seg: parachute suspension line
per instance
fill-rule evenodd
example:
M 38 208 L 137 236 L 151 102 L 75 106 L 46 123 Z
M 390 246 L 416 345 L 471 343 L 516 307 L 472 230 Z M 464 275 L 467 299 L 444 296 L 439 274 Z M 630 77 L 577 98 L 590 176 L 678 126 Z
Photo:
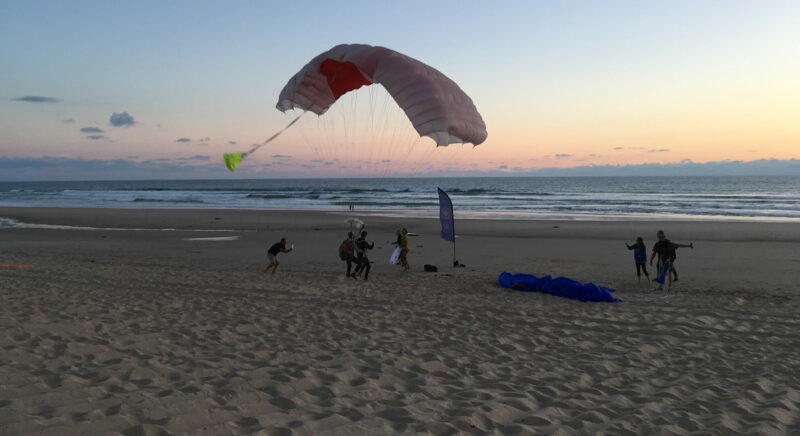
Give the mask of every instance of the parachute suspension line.
M 348 157 L 347 170 L 352 177 L 353 169 L 359 165 L 359 152 L 360 154 L 358 135 L 358 116 L 359 114 L 357 110 L 359 93 L 354 93 L 353 97 L 350 101 L 350 130 L 347 136 L 350 147 L 345 150 L 349 150 L 353 156 L 351 159 L 349 154 L 346 156 Z
M 392 155 L 391 165 L 384 174 L 386 178 L 390 167 L 392 174 L 397 174 L 404 167 L 415 147 L 419 142 L 421 138 L 418 137 L 406 147 L 405 153 L 401 150 L 396 158 Z M 409 175 L 405 175 L 406 177 Z
M 325 158 L 320 150 L 319 145 L 312 142 L 307 133 L 307 129 L 301 128 L 299 130 L 300 134 L 315 156 L 320 162 L 324 162 Z M 286 114 L 288 119 L 289 115 L 290 114 Z
M 223 159 L 228 169 L 233 173 L 245 157 L 257 151 L 260 147 L 269 143 L 297 122 L 306 112 L 305 110 L 290 122 L 282 129 L 274 134 L 262 143 L 261 144 L 257 144 L 248 151 L 241 153 L 236 152 L 223 154 Z
M 370 103 L 370 115 L 374 126 L 374 119 L 376 115 L 380 116 L 378 126 L 373 128 L 369 155 L 370 169 L 369 173 L 370 177 L 376 177 L 381 169 L 383 163 L 381 158 L 386 157 L 391 148 L 390 144 L 387 144 L 385 132 L 389 117 L 388 110 L 388 99 L 387 94 L 383 94 L 383 101 L 382 110 L 378 113 L 377 106 L 377 100 L 378 96 L 374 89 L 370 89 L 371 96 Z
M 257 150 L 262 146 L 267 144 L 276 138 L 281 134 L 288 129 L 298 121 L 307 111 L 305 110 L 301 113 L 282 129 L 274 134 L 262 143 L 256 145 L 248 151 L 246 153 L 242 153 L 242 156 L 245 157 L 251 154 Z
M 420 165 L 424 165 L 425 162 L 429 162 L 431 157 L 439 148 L 439 145 L 434 147 L 429 147 L 428 152 L 420 157 L 423 159 L 421 163 L 418 162 L 415 167 L 413 167 L 414 171 L 408 176 L 412 177 L 418 176 L 422 169 Z
M 372 167 L 371 176 L 378 176 L 383 169 L 385 178 L 386 169 L 390 163 L 384 161 L 391 161 L 391 152 L 393 149 L 392 144 L 388 139 L 387 131 L 390 124 L 389 101 L 389 95 L 384 92 L 380 111 L 376 106 L 372 113 L 379 115 L 378 126 L 373 131 L 373 137 L 372 142 L 377 143 L 371 150 L 371 157 Z M 377 94 L 375 97 L 375 103 L 377 103 Z
M 369 118 L 371 137 L 367 146 L 368 151 L 367 156 L 367 173 L 368 177 L 373 177 L 376 166 L 373 160 L 375 156 L 375 150 L 378 145 L 376 143 L 378 138 L 376 130 L 375 122 L 376 98 L 375 87 L 368 87 L 369 97 Z

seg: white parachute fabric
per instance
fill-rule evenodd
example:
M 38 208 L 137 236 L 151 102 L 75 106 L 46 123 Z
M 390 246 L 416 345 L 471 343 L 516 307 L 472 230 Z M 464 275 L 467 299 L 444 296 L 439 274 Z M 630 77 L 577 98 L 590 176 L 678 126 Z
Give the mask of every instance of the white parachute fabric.
M 419 135 L 431 137 L 438 146 L 459 143 L 481 144 L 487 137 L 486 126 L 470 97 L 464 93 L 456 83 L 437 70 L 419 61 L 387 48 L 360 44 L 343 44 L 315 57 L 291 78 L 280 94 L 277 108 L 282 111 L 298 108 L 322 115 L 342 94 L 377 82 L 384 87 L 404 112 Z

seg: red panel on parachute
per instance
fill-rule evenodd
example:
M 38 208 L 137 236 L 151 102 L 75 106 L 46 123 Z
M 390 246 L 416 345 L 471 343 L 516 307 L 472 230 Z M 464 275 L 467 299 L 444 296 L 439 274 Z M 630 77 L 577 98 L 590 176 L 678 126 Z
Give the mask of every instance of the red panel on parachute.
M 332 59 L 325 59 L 320 66 L 320 71 L 327 79 L 328 84 L 336 100 L 342 95 L 348 92 L 359 88 L 363 86 L 372 84 L 373 83 L 364 77 L 364 76 L 352 62 L 342 62 Z

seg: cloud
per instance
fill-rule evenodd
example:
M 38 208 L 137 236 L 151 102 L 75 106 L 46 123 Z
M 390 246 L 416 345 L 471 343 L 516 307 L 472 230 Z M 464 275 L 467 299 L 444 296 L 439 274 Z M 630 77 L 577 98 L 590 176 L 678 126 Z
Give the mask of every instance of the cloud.
M 196 155 L 194 156 L 188 157 L 184 157 L 177 159 L 180 161 L 208 161 L 211 159 L 210 156 L 204 155 Z
M 290 159 L 293 157 L 288 155 L 275 154 L 271 156 L 276 159 Z
M 176 142 L 183 142 L 181 143 L 191 142 L 191 140 L 190 138 L 182 137 L 177 139 Z
M 135 124 L 134 118 L 126 112 L 116 113 L 115 111 L 110 117 L 109 121 L 112 126 L 117 127 L 127 127 Z
M 617 150 L 623 150 L 624 148 L 625 147 L 621 147 L 617 146 L 619 147 L 615 147 L 612 149 Z
M 661 148 L 663 149 L 652 149 L 648 150 L 648 153 L 656 153 L 669 152 L 669 149 L 665 149 Z
M 95 135 L 91 135 L 85 136 L 89 139 L 93 140 L 97 140 L 101 139 L 106 138 L 104 135 L 100 135 L 99 134 Z
M 197 140 L 200 142 L 208 142 L 210 141 L 210 137 L 206 137 L 201 139 Z
M 506 169 L 509 167 L 505 164 L 498 166 L 498 169 Z
M 76 120 L 72 118 L 67 118 L 69 119 L 64 119 L 62 122 L 66 124 L 72 124 L 76 123 Z
M 24 96 L 22 97 L 14 98 L 13 101 L 18 101 L 34 103 L 56 103 L 60 101 L 59 99 L 51 97 L 37 96 Z
M 96 127 L 85 127 L 80 129 L 80 131 L 83 133 L 103 133 L 105 132 L 101 129 Z
M 238 143 L 235 141 L 228 141 L 228 144 L 232 145 L 236 145 Z
M 560 159 L 567 158 L 571 157 L 571 154 L 556 154 L 555 157 L 556 159 Z

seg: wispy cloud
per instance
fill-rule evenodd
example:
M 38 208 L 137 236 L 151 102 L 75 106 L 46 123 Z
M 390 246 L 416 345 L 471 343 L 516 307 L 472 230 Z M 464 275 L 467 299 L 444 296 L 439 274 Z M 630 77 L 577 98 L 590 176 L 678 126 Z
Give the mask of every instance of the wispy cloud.
M 85 127 L 80 129 L 80 131 L 83 133 L 103 133 L 105 132 L 101 129 L 96 127 Z
M 176 142 L 184 143 L 189 142 L 191 142 L 191 140 L 190 138 L 182 137 L 177 139 Z
M 97 140 L 101 139 L 106 138 L 106 136 L 97 134 L 98 135 L 91 135 L 85 136 L 89 139 L 93 140 Z
M 624 147 L 621 147 L 617 146 L 619 147 L 615 147 L 612 149 L 617 150 L 624 150 Z
M 13 98 L 12 101 L 17 101 L 33 103 L 56 103 L 60 101 L 59 99 L 51 97 L 37 96 L 22 96 L 24 97 Z
M 669 149 L 665 149 L 664 148 L 660 149 L 650 149 L 649 148 L 648 153 L 658 153 L 669 152 Z
M 177 159 L 180 161 L 208 161 L 211 159 L 210 156 L 204 155 L 196 155 L 194 156 L 188 157 L 184 157 Z
M 557 159 L 562 159 L 571 157 L 571 154 L 556 154 L 555 157 Z
M 288 155 L 275 154 L 271 156 L 276 159 L 290 159 L 293 157 Z
M 131 126 L 135 124 L 134 118 L 126 112 L 116 113 L 115 111 L 110 117 L 109 121 L 112 126 L 117 127 L 127 127 Z
M 75 124 L 76 122 L 76 120 L 72 118 L 70 118 L 62 120 L 63 123 L 68 124 Z
M 235 141 L 228 141 L 228 144 L 231 145 L 235 145 L 238 143 Z

